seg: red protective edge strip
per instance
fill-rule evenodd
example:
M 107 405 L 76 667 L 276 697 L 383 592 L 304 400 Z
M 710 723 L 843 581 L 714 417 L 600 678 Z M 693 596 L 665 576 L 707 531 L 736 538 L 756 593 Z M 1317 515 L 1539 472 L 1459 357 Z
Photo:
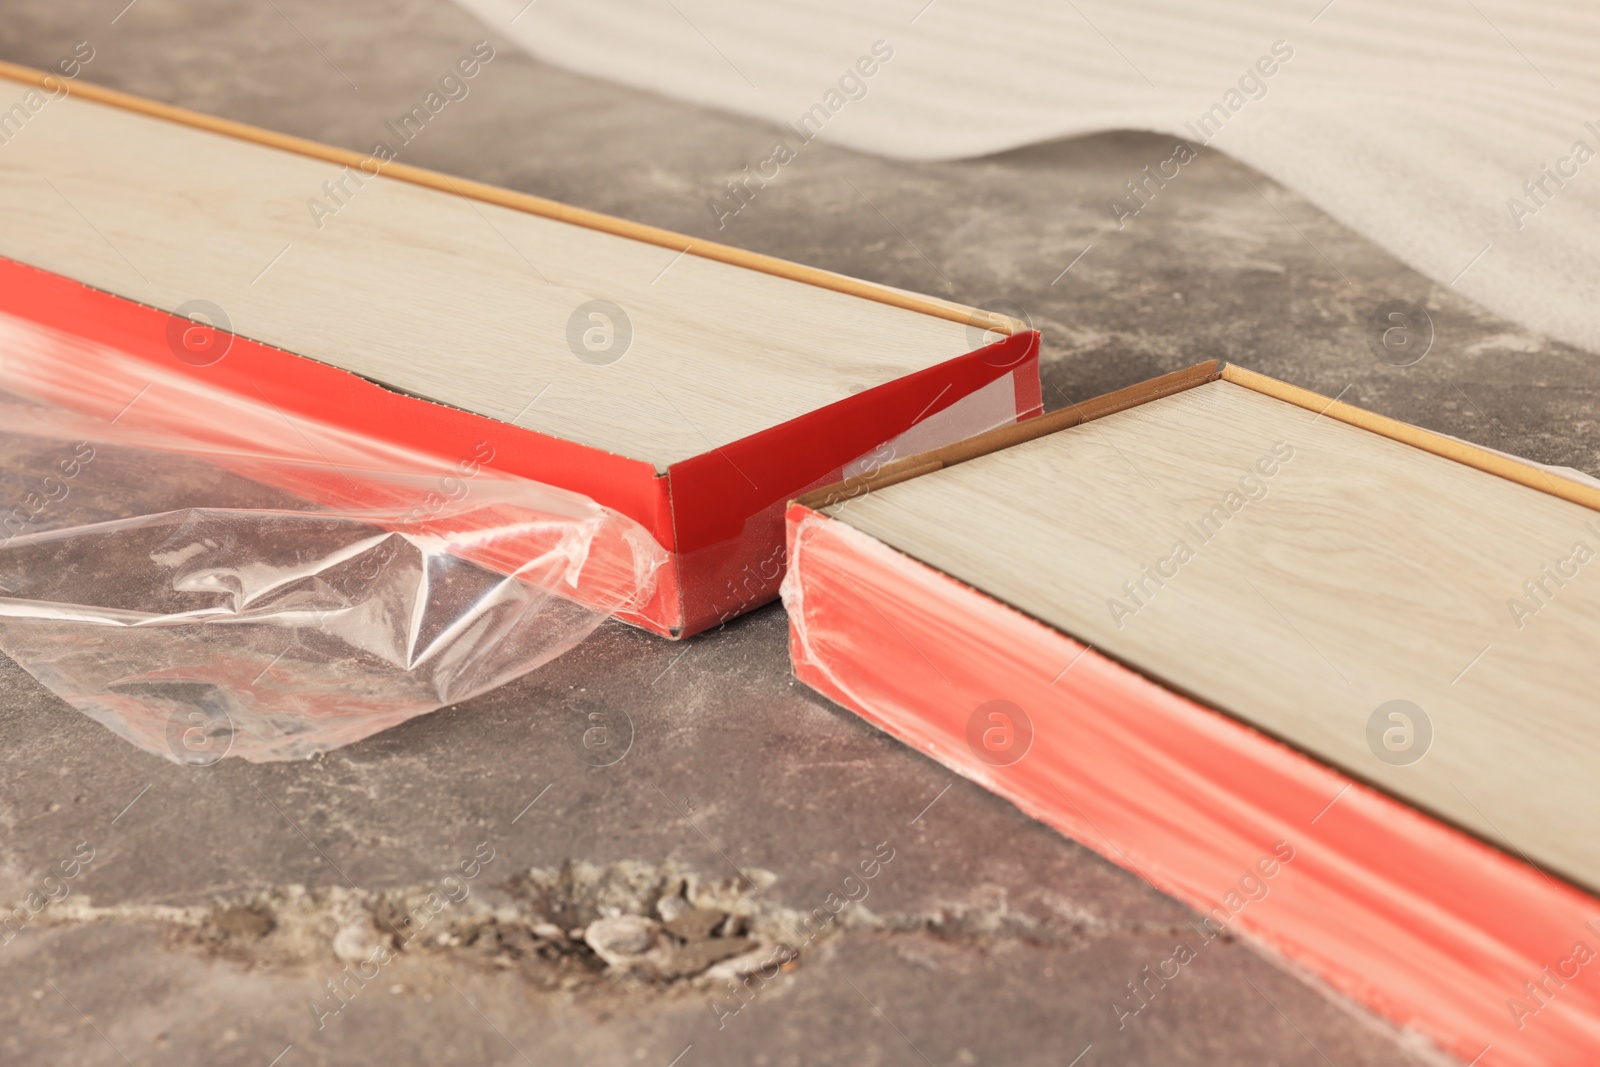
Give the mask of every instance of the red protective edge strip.
M 844 465 L 1004 374 L 1014 374 L 1019 401 L 1038 394 L 1038 333 L 1023 333 L 883 385 L 676 466 L 659 476 L 652 465 L 408 395 L 323 363 L 245 337 L 232 336 L 223 359 L 201 367 L 176 358 L 173 333 L 196 328 L 192 321 L 0 256 L 0 311 L 103 345 L 244 396 L 258 396 L 288 415 L 306 417 L 449 460 L 476 455 L 480 441 L 493 446 L 492 468 L 583 494 L 641 523 L 671 555 L 647 606 L 619 617 L 665 636 L 687 636 L 726 618 L 729 607 L 713 588 L 717 574 L 766 561 L 783 550 L 782 507 L 791 496 L 836 479 Z M 733 605 L 742 612 L 776 596 L 775 578 L 766 589 Z M 759 473 L 756 493 L 729 461 Z
M 1030 330 L 890 382 L 673 466 L 669 472 L 686 630 L 694 633 L 777 598 L 785 542 L 784 509 L 790 499 L 841 480 L 844 467 L 916 424 L 943 411 L 979 389 L 1011 374 L 1018 422 L 1040 414 L 1039 334 Z
M 795 674 L 815 689 L 1220 923 L 1261 943 L 1400 1027 L 1420 1032 L 1447 1052 L 1481 1067 L 1587 1067 L 1600 1060 L 1600 980 L 1592 946 L 1600 945 L 1600 901 L 1236 721 L 1173 692 L 1070 638 L 842 523 L 796 503 L 788 509 L 789 573 L 784 585 Z M 1010 700 L 1032 728 L 1031 745 L 1016 763 L 991 766 L 967 740 L 981 704 Z M 1251 901 L 1240 886 L 1284 843 L 1293 861 L 1277 864 L 1267 896 Z

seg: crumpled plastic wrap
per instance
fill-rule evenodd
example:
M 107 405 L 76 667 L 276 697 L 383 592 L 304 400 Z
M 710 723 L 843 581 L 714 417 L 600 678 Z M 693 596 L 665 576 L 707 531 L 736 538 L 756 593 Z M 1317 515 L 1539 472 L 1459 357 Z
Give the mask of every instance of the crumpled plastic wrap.
M 575 493 L 492 471 L 487 443 L 451 463 L 290 415 L 259 397 L 239 396 L 104 347 L 0 315 L 0 649 L 62 699 L 144 750 L 180 763 L 208 765 L 227 755 L 258 762 L 302 758 L 336 748 L 514 679 L 574 646 L 611 614 L 646 602 L 665 553 L 640 525 Z

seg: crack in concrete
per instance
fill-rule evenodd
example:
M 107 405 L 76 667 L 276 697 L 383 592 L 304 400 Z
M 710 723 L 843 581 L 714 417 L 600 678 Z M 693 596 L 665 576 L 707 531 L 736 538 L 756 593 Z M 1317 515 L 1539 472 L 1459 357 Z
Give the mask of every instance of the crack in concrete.
M 844 935 L 922 935 L 978 949 L 1005 940 L 1069 949 L 1116 937 L 1180 938 L 1193 932 L 1180 922 L 1108 922 L 1058 902 L 1042 917 L 1011 909 L 1003 889 L 979 888 L 971 898 L 924 911 L 876 915 L 861 898 L 803 911 L 759 899 L 758 894 L 778 880 L 771 872 L 750 868 L 743 879 L 709 877 L 677 865 L 626 861 L 605 866 L 570 860 L 557 869 L 525 869 L 495 886 L 478 887 L 452 875 L 435 884 L 382 889 L 281 885 L 189 906 L 128 904 L 100 907 L 78 895 L 40 913 L 31 924 L 42 927 L 124 922 L 162 927 L 170 946 L 244 964 L 287 970 L 386 962 L 397 955 L 459 962 L 515 972 L 531 986 L 562 991 L 604 983 L 659 989 L 734 981 L 773 965 L 791 971 L 808 952 Z

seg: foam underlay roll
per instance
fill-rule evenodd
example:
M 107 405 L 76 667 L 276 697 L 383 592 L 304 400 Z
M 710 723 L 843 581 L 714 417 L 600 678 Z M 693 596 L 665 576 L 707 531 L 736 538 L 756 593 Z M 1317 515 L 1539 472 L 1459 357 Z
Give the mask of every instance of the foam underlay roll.
M 1290 4 L 1228 0 L 1199 7 L 1166 2 L 1048 4 L 1040 0 L 914 0 L 882 5 L 820 0 L 765 6 L 722 0 L 647 5 L 625 0 L 458 0 L 491 27 L 547 63 L 791 127 L 798 134 L 901 159 L 952 159 L 986 154 L 1041 141 L 1116 129 L 1152 130 L 1233 155 L 1279 181 L 1424 274 L 1505 316 L 1575 345 L 1600 350 L 1600 324 L 1588 310 L 1600 296 L 1600 280 L 1590 268 L 1600 226 L 1600 72 L 1591 61 L 1600 40 L 1600 11 L 1571 0 L 1521 6 L 1503 1 L 1422 0 L 1401 6 L 1369 0 L 1307 0 Z M 1095 226 L 1109 234 L 1119 225 L 1111 199 L 1128 191 L 1110 187 Z M 785 130 L 798 159 L 807 142 Z

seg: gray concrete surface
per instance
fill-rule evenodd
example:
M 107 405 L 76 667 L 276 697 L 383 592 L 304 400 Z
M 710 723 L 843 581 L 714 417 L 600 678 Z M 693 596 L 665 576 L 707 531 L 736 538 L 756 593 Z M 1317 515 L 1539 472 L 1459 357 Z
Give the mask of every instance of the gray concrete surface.
M 1217 941 L 1123 1029 L 1110 1006 L 1186 932 L 1190 911 L 797 685 L 788 673 L 783 610 L 775 606 L 680 646 L 611 624 L 574 652 L 516 683 L 309 763 L 182 769 L 135 750 L 58 701 L 8 660 L 0 668 L 0 900 L 21 902 L 84 842 L 94 858 L 0 953 L 0 1062 L 34 1064 L 729 1064 L 1338 1064 L 1424 1063 L 1413 1044 L 1238 943 Z M 202 0 L 7 0 L 0 23 L 0 58 L 45 67 L 88 38 L 97 50 L 83 77 L 106 85 L 364 151 L 472 42 L 488 36 L 501 50 L 466 100 L 440 114 L 402 159 L 869 278 L 975 303 L 1020 305 L 1045 332 L 1047 398 L 1053 407 L 1208 357 L 1224 357 L 1392 415 L 1538 459 L 1600 472 L 1593 358 L 1493 318 L 1229 159 L 1209 152 L 1120 230 L 1107 203 L 1140 168 L 1171 153 L 1165 140 L 1132 132 L 1050 144 L 970 162 L 905 166 L 815 144 L 721 231 L 706 204 L 743 165 L 766 157 L 772 134 L 760 124 L 670 102 L 531 62 L 445 2 L 227 4 Z M 574 930 L 612 910 L 647 912 L 679 894 L 736 919 L 671 945 L 671 966 L 632 974 L 609 971 Z M 1393 297 L 1426 305 L 1437 336 L 1420 364 L 1393 368 L 1370 351 L 1372 309 Z M 732 1001 L 727 979 L 680 961 L 782 940 L 803 944 L 797 958 Z M 807 942 L 798 923 L 838 892 L 848 871 L 879 847 L 894 850 L 867 893 Z M 618 763 L 597 768 L 581 746 L 590 711 L 631 726 L 632 746 Z M 399 920 L 484 848 L 494 854 L 413 937 Z M 371 974 L 369 945 L 407 943 Z

